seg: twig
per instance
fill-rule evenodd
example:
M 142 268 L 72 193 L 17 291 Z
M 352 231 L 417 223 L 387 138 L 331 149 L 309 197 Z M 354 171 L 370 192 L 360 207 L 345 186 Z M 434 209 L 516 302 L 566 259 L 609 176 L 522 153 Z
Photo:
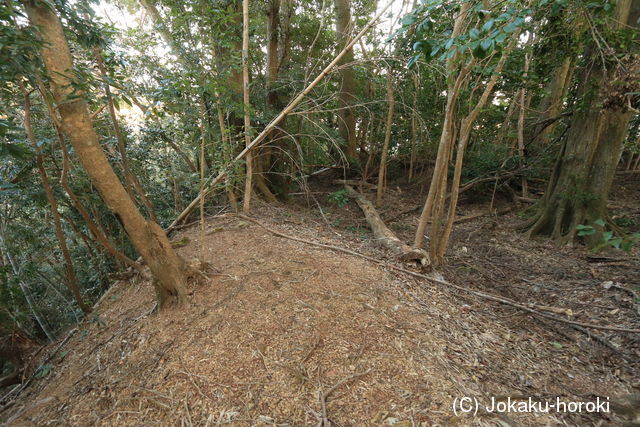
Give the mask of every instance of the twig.
M 328 389 L 325 393 L 319 390 L 319 398 L 321 405 L 321 417 L 318 423 L 317 427 L 328 427 L 332 425 L 328 418 L 326 406 L 328 397 L 339 387 L 354 379 L 368 374 L 372 370 L 366 370 L 368 371 L 353 374 L 341 380 Z
M 630 362 L 632 361 L 623 353 L 615 345 L 605 338 L 600 335 L 596 334 L 592 332 L 587 329 L 577 325 L 571 325 L 574 329 L 585 334 L 586 335 L 599 343 L 610 350 L 615 354 L 619 356 L 623 359 Z
M 319 243 L 287 235 L 271 229 L 260 222 L 254 219 L 241 214 L 226 214 L 222 216 L 234 216 L 254 223 L 274 235 L 287 239 L 352 255 L 368 260 L 378 265 L 408 274 L 415 277 L 439 284 L 485 299 L 501 303 L 526 312 L 554 321 L 587 328 L 612 331 L 640 334 L 640 329 L 636 329 L 620 327 L 599 325 L 569 320 L 561 318 L 538 311 L 521 304 L 519 304 L 509 299 L 470 289 L 442 280 L 411 271 L 366 255 L 361 254 L 351 250 L 331 245 Z

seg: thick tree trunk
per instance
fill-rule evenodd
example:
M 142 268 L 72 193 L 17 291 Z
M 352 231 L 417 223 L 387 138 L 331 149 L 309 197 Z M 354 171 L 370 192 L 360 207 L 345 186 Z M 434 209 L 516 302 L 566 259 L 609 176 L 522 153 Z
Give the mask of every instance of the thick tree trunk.
M 373 204 L 362 195 L 346 184 L 345 188 L 348 192 L 356 201 L 358 205 L 363 212 L 368 223 L 371 229 L 376 242 L 382 246 L 390 250 L 400 259 L 405 262 L 416 262 L 425 265 L 429 264 L 428 254 L 424 250 L 413 248 L 400 240 L 397 237 L 384 223 L 380 217 Z
M 60 20 L 48 5 L 31 0 L 23 0 L 30 23 L 37 28 L 45 42 L 40 50 L 49 77 L 54 100 L 61 117 L 62 129 L 68 137 L 88 175 L 107 205 L 120 219 L 134 246 L 149 267 L 154 277 L 154 283 L 160 308 L 164 307 L 172 300 L 182 304 L 186 299 L 186 277 L 184 261 L 177 256 L 162 229 L 154 221 L 146 221 L 138 210 L 111 167 L 99 143 L 82 93 L 75 91 L 75 78 L 72 73 L 73 62 Z
M 593 45 L 586 53 L 586 65 L 580 72 L 578 97 L 584 100 L 584 107 L 575 113 L 565 142 L 557 161 L 544 196 L 539 205 L 539 212 L 528 231 L 529 236 L 546 235 L 561 243 L 573 242 L 576 238 L 576 227 L 581 224 L 593 224 L 597 219 L 608 220 L 607 201 L 622 149 L 623 142 L 628 130 L 629 121 L 632 115 L 630 93 L 640 91 L 640 60 L 637 55 L 629 55 L 624 63 L 617 63 L 609 70 L 604 70 Z M 616 10 L 616 19 L 612 21 L 614 29 L 625 23 L 631 27 L 637 27 L 638 12 L 640 8 L 640 0 L 619 0 Z M 588 239 L 594 245 L 601 237 L 602 229 Z
M 62 154 L 62 168 L 60 178 L 60 184 L 71 200 L 74 208 L 79 212 L 90 231 L 97 240 L 107 251 L 111 255 L 118 261 L 139 271 L 143 268 L 141 265 L 128 257 L 116 248 L 109 238 L 102 223 L 96 215 L 92 217 L 82 203 L 80 199 L 75 193 L 69 183 L 69 172 L 71 165 L 65 142 L 60 120 L 59 120 L 51 101 L 42 82 L 38 80 L 38 88 L 41 98 L 47 109 L 50 118 L 56 131 Z
M 341 80 L 340 89 L 338 96 L 338 104 L 339 106 L 338 119 L 339 130 L 345 145 L 344 151 L 348 161 L 352 161 L 357 160 L 357 147 L 356 124 L 354 110 L 352 106 L 356 98 L 356 88 L 353 69 L 350 65 L 345 65 L 353 62 L 354 58 L 353 50 L 349 49 L 343 57 L 339 64 Z M 352 27 L 351 10 L 351 4 L 350 0 L 335 0 L 336 16 L 337 44 L 339 50 L 343 49 L 349 42 L 351 38 Z

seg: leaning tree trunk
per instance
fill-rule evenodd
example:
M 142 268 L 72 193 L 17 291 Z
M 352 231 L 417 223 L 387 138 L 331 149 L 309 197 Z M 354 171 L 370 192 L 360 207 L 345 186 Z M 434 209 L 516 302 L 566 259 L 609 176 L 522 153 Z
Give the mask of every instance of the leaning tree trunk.
M 553 132 L 556 122 L 547 123 L 548 120 L 552 120 L 557 117 L 560 113 L 565 95 L 572 77 L 573 61 L 572 57 L 567 57 L 554 71 L 551 79 L 546 87 L 546 93 L 540 102 L 537 109 L 539 113 L 538 120 L 538 124 L 533 128 L 532 138 L 536 141 L 542 142 L 543 144 L 548 142 L 550 136 Z
M 592 224 L 599 219 L 608 221 L 607 201 L 628 128 L 629 121 L 633 113 L 631 106 L 633 93 L 640 91 L 640 59 L 638 55 L 631 54 L 608 71 L 599 63 L 600 57 L 593 46 L 586 52 L 587 63 L 580 72 L 578 99 L 584 99 L 584 107 L 575 113 L 567 137 L 553 171 L 544 197 L 539 204 L 539 212 L 528 231 L 530 236 L 542 235 L 548 236 L 561 243 L 573 242 L 577 236 L 576 227 L 581 224 Z M 640 0 L 620 0 L 617 5 L 614 26 L 619 28 L 625 23 L 631 27 L 636 27 L 640 8 Z M 589 239 L 593 245 L 600 239 L 602 229 Z
M 352 105 L 355 99 L 356 93 L 354 74 L 352 67 L 348 65 L 354 61 L 353 49 L 349 49 L 340 62 L 340 73 L 341 79 L 340 90 L 338 96 L 339 109 L 338 114 L 339 119 L 338 123 L 341 136 L 345 144 L 345 154 L 348 161 L 352 161 L 356 160 L 357 156 L 356 150 L 357 146 L 356 123 Z M 351 4 L 350 0 L 335 0 L 336 14 L 337 45 L 339 50 L 343 49 L 348 43 L 350 39 L 352 27 L 351 12 Z
M 25 128 L 28 138 L 36 152 L 36 164 L 50 208 L 54 225 L 55 232 L 62 255 L 66 276 L 65 282 L 68 288 L 78 305 L 85 314 L 89 314 L 93 311 L 86 303 L 82 297 L 77 278 L 62 226 L 60 214 L 58 210 L 57 200 L 54 195 L 44 164 L 43 156 L 39 147 L 32 129 L 30 93 L 27 92 L 23 85 L 20 85 L 23 91 L 25 100 Z
M 157 222 L 154 206 L 144 190 L 139 180 L 133 173 L 130 166 L 127 153 L 125 137 L 122 132 L 118 119 L 110 87 L 107 78 L 107 70 L 100 49 L 96 46 L 94 53 L 96 61 L 101 77 L 105 80 L 104 87 L 107 103 L 109 115 L 111 120 L 117 143 L 117 148 L 121 156 L 123 173 L 126 183 L 137 193 L 145 207 L 149 216 L 152 220 Z M 129 190 L 130 197 L 134 198 L 134 194 Z
M 149 267 L 154 277 L 154 283 L 160 308 L 165 306 L 172 300 L 181 304 L 186 298 L 186 270 L 183 260 L 177 256 L 165 234 L 157 223 L 145 220 L 126 191 L 111 167 L 101 147 L 91 121 L 87 106 L 82 93 L 73 89 L 77 86 L 76 77 L 69 72 L 74 69 L 71 55 L 60 20 L 48 5 L 32 0 L 22 0 L 31 25 L 37 27 L 44 42 L 41 52 L 59 114 L 63 131 L 67 135 L 88 175 L 107 205 L 121 221 L 135 248 Z

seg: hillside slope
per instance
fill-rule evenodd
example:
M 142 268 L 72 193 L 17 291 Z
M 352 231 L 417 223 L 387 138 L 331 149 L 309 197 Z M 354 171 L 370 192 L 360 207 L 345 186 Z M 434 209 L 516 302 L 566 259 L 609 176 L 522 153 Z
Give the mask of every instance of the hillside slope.
M 208 280 L 192 286 L 188 307 L 155 314 L 153 288 L 141 278 L 116 284 L 98 305 L 94 321 L 84 321 L 52 362 L 49 375 L 31 386 L 4 417 L 13 425 L 170 425 L 258 424 L 300 425 L 318 424 L 325 418 L 337 425 L 395 425 L 473 424 L 532 425 L 621 423 L 614 414 L 487 414 L 480 411 L 477 417 L 454 416 L 451 404 L 456 397 L 472 396 L 489 405 L 491 395 L 499 398 L 531 396 L 542 400 L 561 395 L 568 400 L 593 400 L 597 396 L 618 396 L 631 393 L 629 373 L 620 373 L 618 362 L 585 336 L 564 331 L 562 338 L 525 314 L 487 302 L 470 299 L 436 285 L 388 271 L 370 261 L 276 237 L 256 225 L 234 218 L 211 218 L 207 224 L 204 253 L 215 270 Z M 336 244 L 330 233 L 301 218 L 293 219 L 284 211 L 278 211 L 266 220 L 276 229 L 305 238 Z M 186 259 L 197 259 L 201 250 L 196 226 L 174 237 L 187 245 L 179 250 Z M 348 243 L 357 251 L 372 250 L 355 238 Z

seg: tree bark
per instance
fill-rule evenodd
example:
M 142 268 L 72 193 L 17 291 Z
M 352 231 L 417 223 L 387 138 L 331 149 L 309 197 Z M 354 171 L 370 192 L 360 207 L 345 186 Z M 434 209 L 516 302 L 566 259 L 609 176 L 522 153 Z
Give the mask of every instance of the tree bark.
M 353 49 L 349 49 L 339 63 L 341 80 L 338 98 L 338 104 L 339 108 L 338 115 L 339 118 L 338 123 L 340 134 L 345 144 L 344 151 L 348 161 L 353 161 L 357 159 L 357 147 L 356 124 L 354 110 L 352 106 L 356 98 L 356 88 L 353 69 L 349 64 L 354 61 Z M 338 50 L 343 49 L 348 43 L 351 37 L 352 28 L 351 9 L 351 0 L 335 0 L 336 16 L 336 33 Z
M 546 94 L 542 99 L 538 107 L 539 114 L 537 122 L 541 123 L 533 128 L 533 141 L 539 141 L 546 144 L 555 127 L 556 121 L 548 125 L 544 123 L 547 120 L 556 117 L 560 114 L 562 107 L 562 102 L 570 83 L 573 73 L 573 58 L 567 57 L 556 69 L 551 80 L 546 87 Z
M 104 227 L 97 216 L 92 217 L 85 207 L 80 199 L 75 193 L 69 183 L 69 171 L 71 167 L 69 156 L 61 127 L 61 123 L 47 94 L 43 83 L 39 81 L 38 86 L 42 100 L 47 108 L 49 115 L 57 134 L 62 154 L 62 168 L 60 176 L 60 184 L 71 200 L 73 206 L 79 213 L 92 234 L 107 251 L 112 256 L 118 261 L 139 271 L 143 268 L 141 265 L 128 257 L 116 248 L 107 235 Z
M 36 152 L 36 164 L 48 202 L 49 202 L 55 232 L 59 247 L 63 256 L 63 262 L 66 274 L 65 281 L 67 287 L 73 296 L 77 304 L 86 315 L 92 312 L 91 308 L 84 302 L 79 288 L 77 279 L 63 229 L 57 203 L 45 169 L 43 156 L 39 147 L 32 129 L 30 93 L 20 84 L 24 96 L 25 114 L 25 128 L 27 136 L 33 147 Z
M 134 246 L 149 267 L 154 277 L 154 284 L 160 309 L 174 301 L 179 304 L 186 300 L 186 275 L 184 261 L 177 256 L 163 231 L 155 222 L 145 220 L 138 210 L 111 167 L 99 143 L 97 135 L 93 127 L 83 93 L 74 90 L 76 83 L 73 71 L 73 62 L 60 20 L 48 5 L 32 0 L 22 0 L 31 25 L 36 26 L 44 42 L 41 53 L 49 79 L 54 99 L 61 117 L 63 132 L 67 135 L 88 175 L 107 205 L 120 219 Z
M 445 228 L 441 235 L 436 234 L 431 238 L 430 245 L 430 254 L 433 264 L 437 265 L 441 263 L 446 252 L 456 215 L 457 204 L 460 191 L 460 183 L 464 156 L 474 123 L 481 111 L 485 106 L 510 53 L 515 45 L 518 35 L 517 33 L 510 44 L 504 51 L 493 72 L 491 77 L 475 106 L 463 120 L 460 127 L 454 172 L 451 188 L 451 192 L 447 219 Z M 435 216 L 432 219 L 433 222 L 440 222 L 439 218 Z
M 581 224 L 591 225 L 598 219 L 608 222 L 607 200 L 622 150 L 623 143 L 633 111 L 631 107 L 633 92 L 640 92 L 640 60 L 637 54 L 629 54 L 622 63 L 616 63 L 610 70 L 605 70 L 596 51 L 596 46 L 590 46 L 585 53 L 585 65 L 579 76 L 578 98 L 584 100 L 584 107 L 575 112 L 564 144 L 552 173 L 545 195 L 538 205 L 539 211 L 528 231 L 530 237 L 541 235 L 550 237 L 560 243 L 574 242 L 577 237 L 576 227 Z M 620 0 L 616 5 L 615 19 L 610 22 L 613 30 L 621 28 L 625 25 L 632 28 L 638 28 L 637 18 L 640 11 L 640 0 Z M 594 245 L 601 239 L 604 227 L 587 239 L 587 243 Z
M 105 80 L 104 87 L 109 114 L 116 138 L 117 147 L 121 157 L 123 174 L 126 182 L 137 193 L 145 207 L 149 216 L 153 221 L 157 222 L 154 208 L 152 203 L 146 194 L 139 180 L 132 172 L 130 166 L 126 149 L 126 144 L 125 139 L 119 124 L 110 87 L 110 86 Z M 107 75 L 107 70 L 99 48 L 95 47 L 94 53 L 100 74 L 104 79 Z M 134 196 L 130 189 L 128 192 L 133 199 Z
M 250 103 L 249 90 L 249 66 L 248 62 L 249 48 L 249 9 L 248 0 L 242 0 L 243 15 L 242 60 L 243 92 L 244 126 L 244 131 L 245 147 L 249 146 L 251 142 Z M 248 215 L 251 209 L 251 205 L 253 170 L 253 154 L 250 149 L 246 155 L 246 168 L 245 187 L 243 205 L 243 212 Z
M 458 55 L 447 59 L 447 100 L 444 121 L 437 154 L 436 162 L 429 190 L 419 221 L 414 241 L 414 247 L 419 248 L 423 246 L 425 230 L 430 219 L 437 216 L 433 210 L 437 200 L 443 198 L 446 191 L 447 169 L 448 163 L 452 150 L 455 121 L 455 111 L 460 89 L 474 61 L 472 60 L 454 77 L 456 66 L 455 60 Z M 454 23 L 454 27 L 451 37 L 454 38 L 459 36 L 462 30 L 466 16 L 470 7 L 470 3 L 463 3 Z M 433 224 L 439 225 L 437 220 Z
M 387 72 L 386 92 L 387 94 L 388 109 L 385 127 L 385 136 L 382 150 L 378 177 L 378 181 L 376 197 L 376 206 L 379 207 L 382 205 L 384 190 L 386 183 L 387 160 L 392 130 L 392 126 L 395 104 L 393 85 L 393 77 L 391 67 L 388 67 Z

